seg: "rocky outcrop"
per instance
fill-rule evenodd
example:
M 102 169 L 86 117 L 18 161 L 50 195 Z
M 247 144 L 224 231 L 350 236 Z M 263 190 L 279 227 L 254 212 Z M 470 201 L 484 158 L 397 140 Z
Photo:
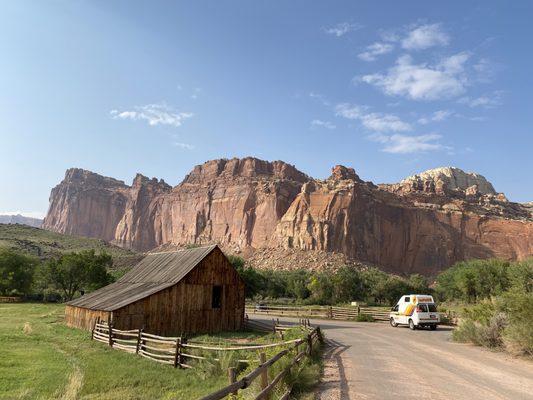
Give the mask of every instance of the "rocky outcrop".
M 444 196 L 438 201 L 417 203 L 408 198 L 391 194 L 370 184 L 350 179 L 340 181 L 330 178 L 326 181 L 307 184 L 277 225 L 276 238 L 285 249 L 294 248 L 340 252 L 352 259 L 376 264 L 395 272 L 433 274 L 457 261 L 466 259 L 498 257 L 509 259 L 522 259 L 531 255 L 533 250 L 533 224 L 530 218 L 514 220 L 485 215 L 491 208 L 482 209 L 486 212 L 480 214 L 469 211 L 464 202 L 454 202 Z
M 418 272 L 430 275 L 461 259 L 499 257 L 509 259 L 521 259 L 531 255 L 533 240 L 531 208 L 507 200 L 503 194 L 498 194 L 485 178 L 453 168 L 431 170 L 408 178 L 398 184 L 376 186 L 372 183 L 362 181 L 352 168 L 336 166 L 327 180 L 317 180 L 309 177 L 292 166 L 281 161 L 268 162 L 252 158 L 214 160 L 195 167 L 180 184 L 172 188 L 164 182 L 138 175 L 130 186 L 116 180 L 78 169 L 68 170 L 63 181 L 51 191 L 50 208 L 44 223 L 44 228 L 66 233 L 98 237 L 121 246 L 145 251 L 160 246 L 173 246 L 217 242 L 229 250 L 249 255 L 254 264 L 262 266 L 293 267 L 302 265 L 329 267 L 340 263 L 359 261 L 378 265 L 395 272 Z

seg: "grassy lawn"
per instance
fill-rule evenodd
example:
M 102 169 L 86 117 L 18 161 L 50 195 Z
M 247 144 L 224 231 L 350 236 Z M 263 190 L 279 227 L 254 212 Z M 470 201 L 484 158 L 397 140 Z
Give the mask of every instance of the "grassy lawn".
M 211 392 L 227 383 L 226 375 L 217 378 L 200 376 L 193 370 L 177 370 L 167 365 L 162 365 L 140 357 L 110 348 L 101 343 L 90 340 L 89 332 L 69 328 L 62 324 L 63 318 L 64 306 L 55 304 L 0 304 L 0 399 L 194 399 Z

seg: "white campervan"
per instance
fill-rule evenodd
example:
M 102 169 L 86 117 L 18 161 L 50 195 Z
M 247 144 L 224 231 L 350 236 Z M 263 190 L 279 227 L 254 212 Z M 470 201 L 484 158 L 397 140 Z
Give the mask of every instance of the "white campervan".
M 395 327 L 399 325 L 409 325 L 410 329 L 414 330 L 418 327 L 430 327 L 431 330 L 435 330 L 440 322 L 440 317 L 436 305 L 432 296 L 428 295 L 411 294 L 402 296 L 396 305 L 396 306 L 391 309 L 390 318 L 390 322 L 391 326 Z

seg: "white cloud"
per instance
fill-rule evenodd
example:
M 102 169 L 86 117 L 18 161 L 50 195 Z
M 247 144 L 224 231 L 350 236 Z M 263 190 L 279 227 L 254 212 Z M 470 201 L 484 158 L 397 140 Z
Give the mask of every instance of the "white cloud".
M 472 66 L 476 72 L 477 76 L 477 80 L 482 83 L 488 83 L 492 81 L 497 73 L 501 68 L 501 66 L 497 64 L 486 58 L 481 58 L 477 63 Z
M 198 99 L 202 91 L 202 89 L 198 87 L 197 87 L 193 89 L 193 93 L 191 94 L 190 98 L 194 100 Z
M 336 37 L 340 37 L 348 33 L 349 32 L 358 30 L 364 27 L 360 24 L 355 23 L 341 22 L 329 28 L 324 28 L 324 32 L 328 34 L 335 35 Z
M 398 132 L 409 131 L 412 129 L 410 124 L 403 121 L 398 117 L 394 115 L 377 113 L 373 113 L 362 116 L 361 122 L 367 129 L 379 132 Z
M 393 114 L 375 113 L 367 113 L 368 107 L 348 104 L 349 103 L 343 103 L 336 106 L 336 115 L 353 120 L 359 120 L 364 127 L 375 132 L 399 132 L 410 131 L 412 128 L 410 124 L 401 120 L 400 118 Z
M 192 150 L 196 147 L 195 146 L 190 144 L 179 142 L 173 142 L 172 144 L 173 146 L 181 148 L 187 150 Z
M 325 106 L 329 106 L 330 104 L 330 103 L 322 94 L 314 92 L 310 92 L 309 95 L 309 97 L 318 101 L 321 103 Z
M 321 127 L 332 130 L 336 128 L 336 125 L 328 121 L 318 120 L 319 119 L 315 119 L 311 121 L 311 127 Z
M 366 50 L 358 55 L 359 58 L 365 61 L 374 61 L 377 57 L 377 56 L 389 53 L 394 49 L 394 45 L 387 43 L 376 42 L 366 47 Z
M 420 25 L 413 28 L 409 31 L 407 35 L 402 41 L 402 48 L 409 50 L 422 50 L 436 46 L 446 46 L 449 42 L 449 37 L 441 28 L 441 24 L 427 24 L 425 25 Z
M 433 133 L 429 134 L 413 136 L 400 134 L 386 135 L 379 134 L 371 136 L 370 139 L 383 144 L 382 152 L 385 152 L 395 154 L 407 154 L 443 150 L 450 150 L 450 147 L 442 145 L 439 141 L 442 137 L 441 135 Z
M 502 98 L 501 100 L 502 92 L 500 91 L 496 91 L 489 95 L 483 95 L 475 98 L 467 97 L 459 98 L 458 103 L 467 105 L 472 108 L 479 107 L 487 108 L 487 109 L 496 107 L 502 105 Z
M 467 78 L 464 70 L 465 64 L 469 57 L 469 53 L 463 52 L 444 59 L 439 63 L 435 65 L 429 65 L 425 63 L 419 64 L 414 64 L 412 58 L 408 55 L 404 55 L 398 58 L 396 65 L 390 68 L 386 74 L 374 74 L 364 75 L 358 79 L 364 82 L 373 85 L 381 89 L 386 95 L 398 95 L 407 97 L 414 100 L 433 100 L 454 97 L 464 93 L 467 82 Z
M 348 119 L 355 120 L 360 118 L 365 112 L 368 108 L 364 106 L 354 105 L 346 103 L 342 103 L 335 106 L 335 111 L 337 116 L 341 116 Z
M 429 116 L 423 117 L 418 120 L 418 124 L 419 123 L 423 125 L 427 124 L 431 122 L 438 122 L 446 120 L 448 118 L 454 114 L 454 112 L 449 110 L 438 110 L 433 113 Z
M 153 126 L 162 125 L 170 125 L 176 127 L 181 126 L 184 120 L 192 117 L 194 114 L 187 112 L 179 112 L 173 109 L 164 103 L 160 103 L 158 104 L 150 104 L 142 106 L 136 106 L 133 110 L 127 111 L 112 110 L 110 114 L 113 119 L 120 119 L 143 120 L 147 121 L 149 125 Z

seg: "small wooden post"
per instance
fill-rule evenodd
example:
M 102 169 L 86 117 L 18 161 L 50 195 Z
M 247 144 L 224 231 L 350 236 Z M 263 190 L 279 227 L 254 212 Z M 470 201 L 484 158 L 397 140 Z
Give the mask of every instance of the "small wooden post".
M 261 373 L 261 379 L 260 383 L 261 387 L 261 390 L 264 390 L 268 385 L 268 371 L 266 367 Z M 260 357 L 259 362 L 260 360 L 260 366 L 266 363 L 266 355 L 264 352 L 260 353 Z M 262 399 L 267 399 L 270 397 L 267 395 Z
M 96 328 L 96 326 L 99 320 L 99 317 L 97 317 L 94 321 L 93 326 L 91 332 L 91 340 L 95 339 L 94 338 L 94 332 Z
M 307 337 L 308 347 L 308 354 L 311 355 L 312 353 L 312 338 L 310 333 Z
M 357 316 L 359 316 L 361 312 L 360 307 L 358 304 L 357 309 Z
M 113 347 L 113 343 L 112 330 L 112 323 L 108 324 L 108 330 L 109 346 L 112 347 Z
M 333 313 L 332 306 L 329 306 L 328 313 L 329 315 L 328 316 L 331 320 L 333 317 Z
M 183 334 L 180 339 L 180 347 L 179 358 L 178 362 L 180 366 L 181 367 L 184 362 L 184 358 L 182 354 L 183 352 L 183 346 L 186 345 L 188 340 L 185 334 Z
M 229 369 L 228 367 L 228 377 L 229 383 L 230 385 L 236 382 L 236 371 L 234 367 L 230 367 Z M 232 392 L 232 396 L 237 396 L 238 392 L 238 390 L 234 390 L 236 391 Z
M 281 340 L 284 340 L 284 335 L 283 330 L 280 330 L 280 336 Z
M 312 326 L 310 325 L 310 321 L 311 320 L 307 319 L 307 327 L 308 327 Z
M 138 354 L 141 347 L 141 338 L 143 329 L 141 328 L 138 329 L 137 341 L 136 350 L 136 354 Z
M 181 357 L 180 355 L 181 351 L 180 346 L 181 348 L 181 341 L 179 337 L 176 340 L 176 347 L 174 359 L 174 368 L 177 368 L 179 365 L 181 368 Z
M 318 337 L 318 340 L 321 342 L 319 343 L 324 343 L 324 336 L 322 336 L 322 331 L 321 331 L 319 326 L 317 326 L 316 329 L 316 333 Z

